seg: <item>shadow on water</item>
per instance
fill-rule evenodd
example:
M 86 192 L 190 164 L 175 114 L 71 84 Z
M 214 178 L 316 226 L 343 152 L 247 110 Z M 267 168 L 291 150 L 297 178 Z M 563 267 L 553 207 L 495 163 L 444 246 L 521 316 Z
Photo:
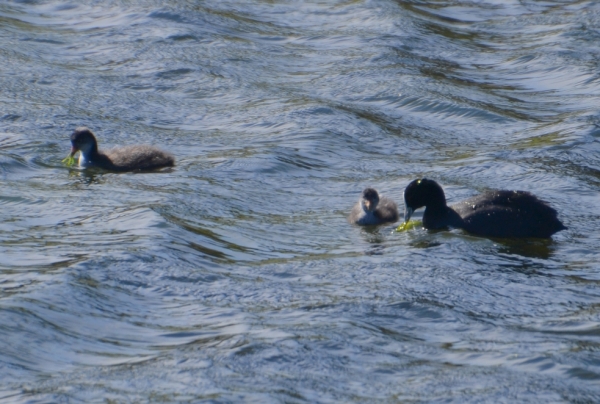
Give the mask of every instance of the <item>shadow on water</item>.
M 69 168 L 69 178 L 75 179 L 79 183 L 84 185 L 101 184 L 105 182 L 103 178 L 103 173 L 101 170 L 93 169 L 87 169 L 83 170 L 76 168 Z
M 453 238 L 456 237 L 473 242 L 474 244 L 479 241 L 489 240 L 495 245 L 494 254 L 501 254 L 521 256 L 522 257 L 546 260 L 552 257 L 556 244 L 552 239 L 530 238 L 489 238 L 474 236 L 462 231 L 455 232 L 444 230 L 426 230 L 425 235 L 417 238 L 410 243 L 411 248 L 425 249 L 440 246 L 445 243 L 441 241 L 438 236 L 445 238 L 447 243 L 451 243 Z
M 362 237 L 366 243 L 370 244 L 368 248 L 364 252 L 365 255 L 381 255 L 384 253 L 385 247 L 386 236 L 389 232 L 389 226 L 363 226 L 360 231 Z
M 535 239 L 532 238 L 528 239 L 494 239 L 498 246 L 498 253 L 513 255 L 517 255 L 530 258 L 544 259 L 545 260 L 551 258 L 554 251 L 554 243 L 552 239 Z
M 143 171 L 119 172 L 108 171 L 100 168 L 90 167 L 84 169 L 76 167 L 69 167 L 69 178 L 75 178 L 81 183 L 86 185 L 97 184 L 101 184 L 105 182 L 104 175 L 112 173 L 115 174 L 127 175 L 128 174 L 147 174 L 168 173 L 173 172 L 171 168 L 161 170 Z

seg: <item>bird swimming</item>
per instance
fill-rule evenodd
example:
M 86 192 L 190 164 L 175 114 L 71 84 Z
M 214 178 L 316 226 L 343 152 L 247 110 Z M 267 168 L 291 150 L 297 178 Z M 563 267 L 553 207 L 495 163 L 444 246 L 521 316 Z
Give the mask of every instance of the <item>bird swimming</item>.
M 406 224 L 415 210 L 424 207 L 423 226 L 428 229 L 441 229 L 450 227 L 463 229 L 472 234 L 488 237 L 508 238 L 513 237 L 525 237 L 548 238 L 558 231 L 567 229 L 557 217 L 557 212 L 545 202 L 539 199 L 534 195 L 525 191 L 509 191 L 505 190 L 489 191 L 458 203 L 451 206 L 447 206 L 444 192 L 441 186 L 433 180 L 424 178 L 411 181 L 404 191 L 405 209 L 404 220 Z
M 362 193 L 361 199 L 356 203 L 348 217 L 348 221 L 352 224 L 363 225 L 376 225 L 396 222 L 399 218 L 397 204 L 387 197 L 380 197 L 377 191 L 372 188 L 366 188 Z
M 152 170 L 174 166 L 175 162 L 174 156 L 153 146 L 145 145 L 134 145 L 119 147 L 103 151 L 99 150 L 96 138 L 90 129 L 86 127 L 77 127 L 70 137 L 72 145 L 71 153 L 68 158 L 72 158 L 78 151 L 80 152 L 79 163 L 79 167 L 99 167 L 107 170 L 125 172 L 125 171 L 146 170 Z

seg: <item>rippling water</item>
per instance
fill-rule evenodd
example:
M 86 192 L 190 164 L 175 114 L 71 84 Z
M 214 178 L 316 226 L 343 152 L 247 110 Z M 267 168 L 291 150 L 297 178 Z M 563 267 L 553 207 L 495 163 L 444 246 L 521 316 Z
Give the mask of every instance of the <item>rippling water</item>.
M 600 167 L 600 4 L 594 1 L 289 1 L 183 1 L 73 2 L 27 0 L 0 2 L 0 401 L 14 402 L 590 402 L 600 401 Z M 365 186 L 372 185 L 401 204 L 403 187 L 422 175 L 442 182 L 451 203 L 493 187 L 531 190 L 556 207 L 568 229 L 549 240 L 501 241 L 470 236 L 458 230 L 393 232 L 394 225 L 371 229 L 348 226 L 345 217 Z M 68 169 L 60 163 L 70 150 L 69 133 L 82 124 L 95 130 L 103 146 L 151 142 L 175 153 L 176 169 L 153 174 L 115 174 Z

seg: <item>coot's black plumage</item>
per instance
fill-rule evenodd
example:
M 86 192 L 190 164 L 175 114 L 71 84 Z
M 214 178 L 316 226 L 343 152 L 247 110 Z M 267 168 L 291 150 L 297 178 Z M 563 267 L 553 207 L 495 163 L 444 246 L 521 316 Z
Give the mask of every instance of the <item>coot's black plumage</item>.
M 399 218 L 398 208 L 395 202 L 388 198 L 379 196 L 378 192 L 372 188 L 366 188 L 363 192 L 360 200 L 356 204 L 348 217 L 348 221 L 353 224 L 362 225 L 376 225 L 396 222 Z
M 161 168 L 174 166 L 175 160 L 172 154 L 163 151 L 153 146 L 145 145 L 134 145 L 115 148 L 104 151 L 98 149 L 97 141 L 93 133 L 87 127 L 77 127 L 71 136 L 72 149 L 70 156 L 72 157 L 78 151 L 80 152 L 79 163 L 80 167 L 98 167 L 113 171 L 153 170 Z
M 428 229 L 440 229 L 449 227 L 460 228 L 474 234 L 489 237 L 507 238 L 512 237 L 527 237 L 548 238 L 553 234 L 566 228 L 557 218 L 557 212 L 546 203 L 527 191 L 490 191 L 466 200 L 451 206 L 447 206 L 444 191 L 435 181 L 427 179 L 419 179 L 411 182 L 406 188 L 404 193 L 405 205 L 405 223 L 409 220 L 414 210 L 425 207 L 423 218 L 423 226 Z

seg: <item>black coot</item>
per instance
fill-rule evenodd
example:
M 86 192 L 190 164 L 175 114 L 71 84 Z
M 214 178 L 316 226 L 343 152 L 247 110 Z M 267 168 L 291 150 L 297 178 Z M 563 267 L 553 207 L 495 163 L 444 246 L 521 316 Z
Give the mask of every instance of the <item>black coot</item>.
M 405 223 L 409 220 L 414 211 L 424 206 L 423 224 L 426 229 L 440 229 L 449 227 L 460 228 L 480 236 L 505 238 L 514 237 L 527 237 L 548 238 L 553 234 L 566 228 L 557 218 L 557 212 L 546 203 L 527 191 L 490 191 L 466 200 L 451 206 L 447 206 L 444 191 L 435 181 L 423 178 L 412 181 L 406 188 L 404 192 L 405 206 Z

